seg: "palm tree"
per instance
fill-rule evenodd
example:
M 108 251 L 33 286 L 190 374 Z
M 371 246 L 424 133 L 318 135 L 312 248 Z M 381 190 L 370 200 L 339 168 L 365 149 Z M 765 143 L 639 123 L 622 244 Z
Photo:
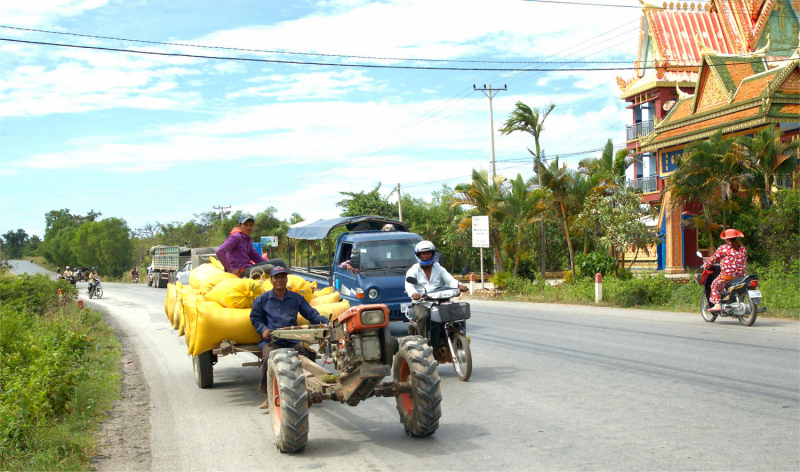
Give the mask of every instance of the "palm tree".
M 472 170 L 472 182 L 468 184 L 460 184 L 455 187 L 456 192 L 451 203 L 451 208 L 460 205 L 466 205 L 474 207 L 483 215 L 489 216 L 490 226 L 490 236 L 493 241 L 492 247 L 496 271 L 503 271 L 504 267 L 500 250 L 502 240 L 499 228 L 505 216 L 502 210 L 505 178 L 496 174 L 491 180 L 487 171 Z M 471 216 L 462 220 L 459 228 L 463 230 L 471 226 Z
M 546 191 L 542 189 L 535 189 L 518 174 L 515 180 L 510 181 L 510 186 L 504 197 L 504 201 L 501 208 L 507 220 L 512 222 L 515 230 L 515 238 L 512 250 L 514 259 L 513 276 L 518 274 L 519 263 L 525 247 L 522 243 L 522 239 L 525 232 L 534 222 L 540 220 L 545 209 L 543 205 L 543 198 Z
M 575 187 L 575 171 L 568 168 L 566 164 L 559 168 L 558 156 L 548 167 L 543 169 L 542 178 L 544 185 L 549 191 L 546 202 L 547 206 L 553 211 L 564 232 L 568 247 L 570 260 L 570 269 L 574 279 L 576 275 L 575 271 L 574 252 L 570 235 L 569 222 L 569 217 L 577 213 L 574 211 L 577 207 Z
M 600 174 L 605 178 L 612 178 L 614 171 L 614 147 L 612 142 L 609 138 L 604 148 L 600 158 L 585 158 L 578 162 L 579 172 L 585 175 L 591 176 Z
M 764 177 L 765 191 L 765 208 L 769 209 L 769 201 L 771 194 L 772 181 L 774 176 L 781 177 L 792 174 L 797 167 L 796 151 L 800 145 L 800 141 L 796 140 L 788 142 L 781 141 L 782 132 L 778 126 L 769 126 L 755 133 L 753 137 L 742 136 L 737 139 L 738 149 L 749 161 L 749 167 Z
M 540 138 L 544 123 L 546 119 L 555 107 L 552 103 L 547 105 L 540 109 L 533 109 L 523 103 L 518 101 L 515 105 L 515 109 L 512 111 L 500 130 L 500 134 L 507 135 L 517 131 L 527 133 L 533 136 L 535 147 L 535 153 L 529 149 L 527 150 L 535 157 L 535 166 L 539 175 L 543 174 L 542 156 L 540 146 Z M 540 247 L 540 265 L 542 280 L 545 280 L 544 237 L 544 221 L 542 221 Z M 542 182 L 540 178 L 538 187 L 542 188 Z

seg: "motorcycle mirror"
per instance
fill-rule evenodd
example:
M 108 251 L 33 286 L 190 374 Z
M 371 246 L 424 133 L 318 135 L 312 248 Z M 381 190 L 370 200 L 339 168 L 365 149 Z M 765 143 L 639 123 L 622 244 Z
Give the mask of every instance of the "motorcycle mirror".
M 462 269 L 461 274 L 462 276 L 466 276 L 471 270 L 471 267 L 468 265 Z
M 406 282 L 407 282 L 413 285 L 417 285 L 418 283 L 417 279 L 414 277 L 409 276 L 409 277 L 406 278 Z
M 697 253 L 696 254 L 697 256 L 702 258 L 703 257 L 699 250 L 695 252 Z

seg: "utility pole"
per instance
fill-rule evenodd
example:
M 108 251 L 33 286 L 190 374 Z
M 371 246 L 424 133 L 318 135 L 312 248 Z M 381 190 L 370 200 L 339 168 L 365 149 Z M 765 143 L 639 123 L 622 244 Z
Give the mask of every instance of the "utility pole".
M 491 174 L 492 178 L 496 175 L 495 160 L 494 133 L 492 100 L 495 95 L 501 91 L 506 91 L 508 86 L 504 85 L 503 89 L 492 89 L 491 84 L 488 87 L 484 84 L 483 88 L 477 88 L 473 84 L 473 90 L 482 92 L 489 98 L 490 118 L 491 153 Z
M 399 182 L 397 186 L 398 201 L 398 205 L 399 221 L 401 222 L 403 221 L 402 214 L 402 201 L 401 186 Z
M 487 87 L 484 83 L 483 88 L 477 88 L 474 84 L 473 87 L 474 91 L 481 91 L 489 98 L 490 118 L 491 155 L 491 178 L 488 184 L 492 185 L 494 177 L 496 176 L 495 157 L 494 134 L 492 98 L 501 91 L 506 91 L 508 87 L 504 84 L 503 89 L 492 89 L 491 84 Z M 480 251 L 482 284 L 483 282 L 483 247 Z M 495 263 L 495 272 L 497 271 L 497 267 Z
M 232 207 L 228 206 L 215 206 L 213 207 L 216 211 L 217 209 L 220 213 L 220 221 L 222 221 L 225 217 L 226 210 Z
M 545 261 L 545 225 L 544 214 L 542 217 L 540 224 L 540 268 L 543 282 L 546 282 Z M 544 150 L 541 151 L 541 156 L 536 156 L 538 161 L 538 167 L 539 165 L 538 174 L 539 188 L 543 189 L 542 175 L 543 171 Z

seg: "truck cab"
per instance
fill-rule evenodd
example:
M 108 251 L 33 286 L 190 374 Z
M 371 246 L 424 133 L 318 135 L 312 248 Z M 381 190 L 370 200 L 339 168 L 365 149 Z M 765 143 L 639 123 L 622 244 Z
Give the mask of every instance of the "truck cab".
M 311 282 L 316 281 L 319 289 L 331 286 L 353 306 L 364 304 L 386 304 L 390 311 L 390 319 L 394 321 L 407 321 L 405 314 L 411 305 L 409 296 L 405 292 L 405 276 L 407 271 L 416 261 L 413 247 L 423 239 L 419 235 L 408 232 L 407 227 L 401 222 L 377 216 L 342 217 L 341 218 L 290 227 L 288 238 L 313 240 L 326 239 L 334 228 L 345 226 L 349 231 L 339 235 L 329 266 L 320 267 L 293 267 L 291 272 Z M 386 232 L 387 225 L 391 225 L 395 229 Z

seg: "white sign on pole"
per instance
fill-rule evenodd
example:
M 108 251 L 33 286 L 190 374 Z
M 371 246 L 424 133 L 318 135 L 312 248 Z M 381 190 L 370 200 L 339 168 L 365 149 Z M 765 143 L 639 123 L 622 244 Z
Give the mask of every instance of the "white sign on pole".
M 490 248 L 489 225 L 489 216 L 472 216 L 472 246 L 478 248 Z
M 261 242 L 263 247 L 278 247 L 278 237 L 276 236 L 262 236 L 261 238 Z

